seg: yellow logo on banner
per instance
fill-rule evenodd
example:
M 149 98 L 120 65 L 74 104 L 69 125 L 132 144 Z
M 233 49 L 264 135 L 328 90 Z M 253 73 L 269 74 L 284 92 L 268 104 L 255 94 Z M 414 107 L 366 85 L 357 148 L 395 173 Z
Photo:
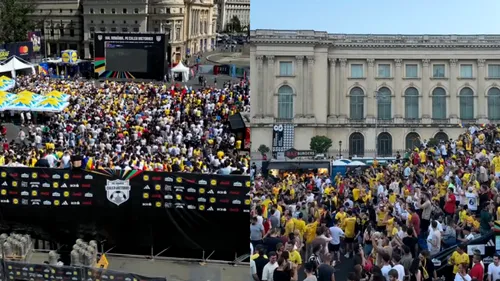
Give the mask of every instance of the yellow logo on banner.
M 181 195 L 177 194 L 176 197 L 177 200 L 182 200 L 182 199 Z
M 55 206 L 59 206 L 60 205 L 60 201 L 58 200 L 54 200 L 54 204 Z
M 245 205 L 250 205 L 251 201 L 248 199 L 245 200 Z
M 63 178 L 67 180 L 68 179 L 70 178 L 70 175 L 67 173 L 66 172 L 63 176 Z
M 8 175 L 7 174 L 6 172 L 1 172 L 1 177 L 4 178 Z
M 176 180 L 177 183 L 182 183 L 182 178 L 181 177 L 177 177 Z
M 35 197 L 38 195 L 38 192 L 35 190 L 32 191 L 32 196 Z
M 59 183 L 57 182 L 53 182 L 53 188 L 58 188 L 59 187 Z
M 97 267 L 100 268 L 107 269 L 109 267 L 109 263 L 105 255 L 106 254 L 103 254 L 97 264 Z
M 199 188 L 199 192 L 200 194 L 204 194 L 205 193 L 205 189 L 203 188 Z
M 155 184 L 155 190 L 160 191 L 161 189 L 161 185 L 157 184 L 156 186 Z
M 63 194 L 64 197 L 69 197 L 70 193 L 67 191 L 66 190 Z
M 6 195 L 7 194 L 7 190 L 3 189 L 1 191 L 1 195 Z
M 13 201 L 13 203 L 17 205 L 19 202 L 20 201 L 16 198 L 14 198 Z
M 32 172 L 32 177 L 33 179 L 37 179 L 38 175 L 35 171 L 33 174 Z
M 246 181 L 246 183 L 245 183 L 248 188 L 252 187 L 251 186 L 251 182 L 250 181 Z
M 147 193 L 143 193 L 143 197 L 144 199 L 148 199 L 149 198 L 149 194 Z
M 144 175 L 143 178 L 144 181 L 149 181 L 149 176 L 148 175 Z
M 215 203 L 216 201 L 217 200 L 213 197 L 212 197 L 209 199 L 210 203 Z
M 156 202 L 155 205 L 157 207 L 161 207 L 162 206 L 161 202 Z
M 200 211 L 204 211 L 205 210 L 205 206 L 203 205 L 199 205 L 199 209 Z
M 12 181 L 12 185 L 13 187 L 17 187 L 18 186 L 18 182 L 16 181 Z
M 216 186 L 217 185 L 217 181 L 214 179 L 210 181 L 210 183 L 212 186 Z

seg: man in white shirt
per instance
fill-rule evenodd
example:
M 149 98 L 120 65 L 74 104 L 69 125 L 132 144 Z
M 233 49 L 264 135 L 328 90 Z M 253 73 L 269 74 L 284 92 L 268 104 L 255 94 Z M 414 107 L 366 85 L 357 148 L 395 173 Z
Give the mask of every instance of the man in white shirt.
M 398 272 L 398 281 L 403 281 L 405 274 L 405 270 L 404 266 L 400 264 L 401 258 L 400 254 L 394 253 L 392 257 L 393 262 L 394 266 L 391 268 Z
M 468 187 L 468 189 L 466 193 L 465 194 L 467 205 L 468 209 L 472 211 L 473 212 L 477 211 L 478 206 L 478 196 L 474 191 L 474 187 Z
M 495 281 L 499 279 L 500 279 L 500 255 L 496 254 L 495 254 L 493 259 L 493 263 L 489 264 L 488 269 L 488 281 Z
M 433 220 L 431 223 L 431 230 L 429 233 L 427 240 L 428 248 L 431 255 L 435 255 L 435 254 L 439 253 L 441 245 L 441 233 L 437 228 L 437 221 Z
M 337 261 L 340 261 L 340 239 L 345 235 L 343 231 L 339 226 L 339 222 L 336 222 L 335 225 L 329 228 L 332 240 L 331 238 L 330 242 L 328 246 L 330 254 L 331 253 L 333 252 L 333 257 L 334 259 L 336 255 Z
M 273 275 L 274 271 L 278 266 L 277 260 L 277 256 L 275 252 L 271 252 L 268 254 L 269 260 L 269 262 L 264 266 L 262 276 L 262 281 L 273 281 Z

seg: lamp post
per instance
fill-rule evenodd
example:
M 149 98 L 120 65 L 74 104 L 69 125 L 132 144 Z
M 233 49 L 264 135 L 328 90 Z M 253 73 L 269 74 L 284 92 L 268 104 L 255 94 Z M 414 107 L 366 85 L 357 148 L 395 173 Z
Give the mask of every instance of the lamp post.
M 340 139 L 339 144 L 339 159 L 343 158 L 342 157 L 341 150 L 342 145 L 342 141 Z

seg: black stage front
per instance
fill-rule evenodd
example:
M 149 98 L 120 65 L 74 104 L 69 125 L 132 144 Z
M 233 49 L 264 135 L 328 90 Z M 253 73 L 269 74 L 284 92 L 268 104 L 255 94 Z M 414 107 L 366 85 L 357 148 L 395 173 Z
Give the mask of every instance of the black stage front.
M 187 258 L 200 258 L 203 250 L 208 254 L 215 250 L 212 259 L 233 260 L 236 252 L 239 256 L 248 252 L 249 192 L 249 177 L 153 172 L 108 170 L 90 171 L 74 171 L 54 169 L 28 168 L 0 168 L 0 209 L 3 232 L 13 231 L 31 234 L 33 238 L 47 240 L 71 247 L 77 238 L 88 240 L 106 241 L 104 245 L 105 250 L 115 247 L 111 252 L 150 256 L 152 245 L 154 256 L 167 247 L 171 247 L 163 255 Z

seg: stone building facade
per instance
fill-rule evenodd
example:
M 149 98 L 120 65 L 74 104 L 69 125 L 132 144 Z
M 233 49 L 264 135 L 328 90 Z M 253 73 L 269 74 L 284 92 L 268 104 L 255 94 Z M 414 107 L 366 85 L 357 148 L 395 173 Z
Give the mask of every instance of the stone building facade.
M 294 132 L 289 146 L 299 149 L 309 149 L 310 137 L 317 135 L 326 135 L 335 142 L 329 154 L 337 155 L 342 147 L 341 155 L 372 156 L 390 156 L 410 148 L 421 139 L 437 138 L 442 139 L 456 138 L 468 124 L 498 123 L 500 119 L 500 36 L 494 35 L 363 35 L 331 34 L 315 31 L 256 30 L 251 32 L 251 81 L 252 105 L 251 110 L 252 150 L 256 150 L 262 143 L 272 148 L 273 132 L 276 124 L 293 124 Z

